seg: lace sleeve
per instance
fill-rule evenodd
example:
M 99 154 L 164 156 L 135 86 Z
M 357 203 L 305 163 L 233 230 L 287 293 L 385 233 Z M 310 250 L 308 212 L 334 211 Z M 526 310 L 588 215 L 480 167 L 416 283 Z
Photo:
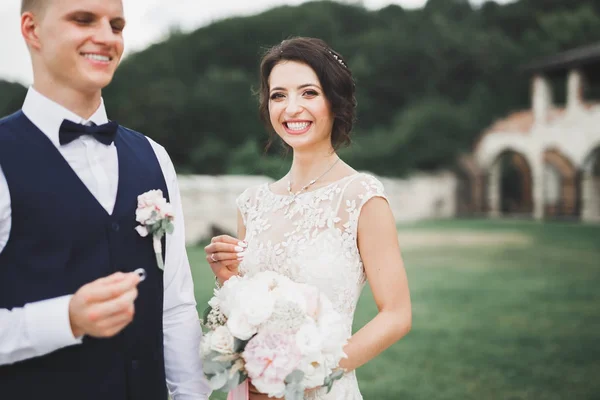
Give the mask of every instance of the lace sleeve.
M 381 181 L 371 175 L 365 174 L 361 174 L 350 182 L 344 192 L 345 210 L 348 214 L 347 215 L 346 231 L 355 238 L 357 237 L 358 223 L 361 211 L 365 204 L 374 197 L 380 197 L 389 202 L 385 189 Z

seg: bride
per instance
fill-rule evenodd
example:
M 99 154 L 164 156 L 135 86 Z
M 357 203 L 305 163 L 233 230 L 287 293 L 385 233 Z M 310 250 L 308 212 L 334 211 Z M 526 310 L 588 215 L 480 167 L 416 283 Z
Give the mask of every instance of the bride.
M 355 87 L 351 72 L 342 57 L 321 40 L 312 38 L 292 38 L 268 50 L 261 62 L 260 113 L 265 124 L 293 151 L 293 161 L 290 171 L 277 182 L 249 188 L 238 197 L 238 239 L 227 236 L 214 237 L 205 250 L 219 285 L 235 274 L 253 274 L 267 269 L 281 273 L 298 282 L 314 285 L 329 297 L 335 308 L 344 318 L 344 328 L 351 334 L 354 312 L 364 284 L 368 281 L 379 311 L 375 317 L 352 336 L 345 348 L 347 356 L 340 365 L 346 372 L 329 393 L 323 387 L 305 391 L 305 399 L 340 400 L 362 400 L 354 371 L 407 334 L 411 326 L 411 308 L 408 284 L 399 247 L 395 222 L 382 185 L 375 177 L 356 171 L 337 156 L 336 149 L 349 143 L 356 108 Z M 268 399 L 266 395 L 258 393 L 250 383 L 250 400 Z

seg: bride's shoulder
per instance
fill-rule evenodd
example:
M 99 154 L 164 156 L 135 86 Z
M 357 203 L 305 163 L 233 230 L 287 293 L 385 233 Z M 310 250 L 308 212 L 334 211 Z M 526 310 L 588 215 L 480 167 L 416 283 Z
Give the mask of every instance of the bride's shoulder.
M 359 172 L 352 176 L 346 187 L 345 192 L 347 196 L 362 198 L 367 195 L 374 195 L 385 196 L 385 188 L 380 178 L 370 173 L 364 172 Z
M 266 181 L 260 180 L 262 181 L 256 182 L 242 190 L 240 194 L 238 195 L 237 200 L 238 204 L 245 202 L 250 202 L 254 199 L 263 195 L 269 191 L 269 187 L 270 181 Z

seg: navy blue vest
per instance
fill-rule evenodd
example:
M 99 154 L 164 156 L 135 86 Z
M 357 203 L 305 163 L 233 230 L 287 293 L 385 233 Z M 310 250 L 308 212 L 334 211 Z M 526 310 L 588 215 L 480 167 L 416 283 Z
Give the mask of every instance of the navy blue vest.
M 22 307 L 27 303 L 74 293 L 84 284 L 117 271 L 129 272 L 141 267 L 147 271 L 147 279 L 139 284 L 134 321 L 115 337 L 107 339 L 85 337 L 82 344 L 63 348 L 47 355 L 0 367 L 0 398 L 80 400 L 167 400 L 164 365 L 162 320 L 163 300 L 163 272 L 157 267 L 151 239 L 140 237 L 136 230 L 135 213 L 138 195 L 152 189 L 161 189 L 168 200 L 167 187 L 156 156 L 148 140 L 143 135 L 120 126 L 115 141 L 118 154 L 119 170 L 118 192 L 113 213 L 109 215 L 88 190 L 48 138 L 20 111 L 0 121 L 0 165 L 7 180 L 11 198 L 12 226 L 8 243 L 0 255 L 0 308 Z

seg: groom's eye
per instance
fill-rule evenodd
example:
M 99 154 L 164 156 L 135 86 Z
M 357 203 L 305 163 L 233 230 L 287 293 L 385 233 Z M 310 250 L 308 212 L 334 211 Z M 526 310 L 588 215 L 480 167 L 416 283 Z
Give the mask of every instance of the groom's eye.
M 87 25 L 91 24 L 94 20 L 94 15 L 90 13 L 85 12 L 81 12 L 79 13 L 75 13 L 71 18 L 73 21 L 80 25 Z
M 111 26 L 113 30 L 114 31 L 118 33 L 122 32 L 124 28 L 124 24 L 116 23 L 112 23 Z

